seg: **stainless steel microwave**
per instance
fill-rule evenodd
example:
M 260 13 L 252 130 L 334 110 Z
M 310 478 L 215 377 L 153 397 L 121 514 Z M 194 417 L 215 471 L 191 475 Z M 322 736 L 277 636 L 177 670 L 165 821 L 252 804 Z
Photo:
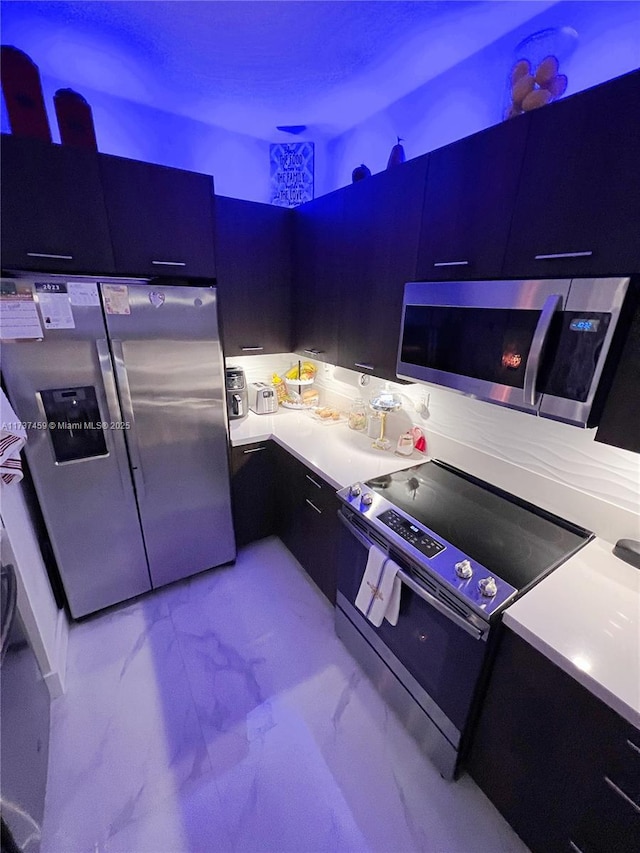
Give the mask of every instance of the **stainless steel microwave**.
M 397 368 L 398 378 L 440 385 L 489 402 L 584 427 L 595 425 L 606 390 L 604 386 L 614 353 L 612 347 L 624 303 L 631 279 L 623 277 L 580 279 L 485 281 L 415 282 L 405 285 Z

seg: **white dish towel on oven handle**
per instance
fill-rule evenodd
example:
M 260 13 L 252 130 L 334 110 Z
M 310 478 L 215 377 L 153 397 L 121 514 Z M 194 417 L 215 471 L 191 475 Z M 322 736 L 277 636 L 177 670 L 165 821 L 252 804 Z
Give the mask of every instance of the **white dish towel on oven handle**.
M 356 599 L 355 605 L 375 627 L 379 627 L 385 617 L 393 625 L 397 624 L 399 611 L 402 585 L 401 580 L 397 575 L 400 567 L 380 549 L 375 546 L 370 546 L 366 567 Z
M 0 388 L 0 479 L 2 483 L 8 484 L 20 482 L 23 476 L 21 459 L 19 454 L 26 441 L 26 431 L 22 426 L 3 391 Z

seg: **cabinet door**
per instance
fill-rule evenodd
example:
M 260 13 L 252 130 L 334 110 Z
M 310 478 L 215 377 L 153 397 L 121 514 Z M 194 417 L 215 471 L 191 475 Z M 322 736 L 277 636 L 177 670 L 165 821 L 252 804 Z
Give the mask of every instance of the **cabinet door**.
M 337 580 L 337 539 L 339 522 L 337 515 L 339 504 L 334 488 L 283 449 L 276 446 L 278 479 L 280 492 L 278 511 L 277 532 L 284 543 L 330 602 L 335 604 Z
M 2 262 L 5 267 L 56 272 L 114 273 L 114 266 L 106 212 L 101 188 L 97 154 L 93 152 L 48 143 L 37 140 L 3 135 L 1 163 L 2 223 Z
M 640 395 L 638 391 L 638 378 L 640 374 L 640 294 L 634 294 L 636 299 L 635 311 L 631 324 L 604 406 L 595 438 L 596 441 L 625 449 L 640 454 Z
M 216 253 L 217 281 L 220 298 L 225 355 L 230 356 L 257 353 L 278 353 L 291 351 L 291 302 L 292 228 L 294 211 L 276 206 L 218 196 L 216 200 Z
M 339 190 L 298 207 L 294 215 L 294 282 L 293 289 L 294 351 L 327 362 L 335 364 L 337 360 L 337 328 L 339 307 L 338 302 L 339 292 L 344 285 L 343 262 L 344 249 L 343 220 L 343 191 Z
M 504 630 L 471 748 L 468 770 L 475 781 L 534 853 L 559 853 L 578 849 L 588 853 L 595 853 L 597 846 L 580 846 L 578 839 L 589 836 L 592 824 L 590 815 L 606 820 L 608 806 L 605 802 L 603 778 L 609 776 L 624 784 L 617 770 L 615 756 L 618 749 L 623 748 L 632 728 L 613 711 L 513 632 Z M 624 835 L 617 836 L 610 824 L 609 850 L 625 850 L 626 826 L 622 820 L 618 828 Z
M 396 381 L 396 365 L 404 284 L 415 279 L 417 255 L 428 157 L 423 156 L 344 188 L 344 224 L 341 235 L 346 246 L 339 305 L 338 364 L 343 367 Z
M 500 278 L 509 232 L 510 222 L 524 156 L 529 116 L 523 116 L 484 131 L 430 153 L 416 278 L 427 280 L 450 280 Z
M 127 275 L 215 277 L 213 209 L 213 184 L 210 176 L 107 155 L 100 155 L 100 167 L 117 272 Z
M 520 181 L 504 268 L 504 277 L 523 277 L 625 274 L 640 271 L 640 103 L 640 75 L 637 71 L 531 113 L 524 165 Z
M 274 533 L 276 516 L 274 488 L 274 469 L 273 448 L 271 442 L 260 442 L 231 448 L 231 487 L 232 505 L 237 546 L 241 547 Z

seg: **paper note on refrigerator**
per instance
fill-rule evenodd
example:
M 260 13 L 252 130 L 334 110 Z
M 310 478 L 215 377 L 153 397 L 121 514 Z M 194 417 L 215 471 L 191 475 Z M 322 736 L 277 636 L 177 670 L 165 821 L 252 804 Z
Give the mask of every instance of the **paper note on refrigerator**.
M 116 315 L 129 315 L 131 312 L 129 302 L 128 289 L 128 285 L 121 285 L 105 284 L 102 288 L 104 299 L 106 313 Z
M 67 286 L 71 305 L 76 306 L 91 307 L 100 305 L 97 283 L 73 282 L 68 282 Z
M 3 280 L 0 284 L 0 340 L 43 339 L 43 331 L 31 288 L 22 286 L 19 288 L 15 282 Z
M 45 329 L 75 329 L 75 324 L 68 293 L 66 283 L 42 281 L 37 281 L 34 285 L 43 322 Z

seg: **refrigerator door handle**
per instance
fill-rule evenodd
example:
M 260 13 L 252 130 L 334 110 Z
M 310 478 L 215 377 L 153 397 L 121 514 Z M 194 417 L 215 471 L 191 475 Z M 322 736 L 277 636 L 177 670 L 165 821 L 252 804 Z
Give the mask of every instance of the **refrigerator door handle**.
M 123 420 L 126 425 L 125 436 L 130 458 L 137 494 L 140 499 L 145 494 L 144 474 L 141 461 L 131 394 L 124 358 L 122 341 L 112 338 L 111 342 L 114 359 L 115 373 L 122 405 Z
M 107 403 L 107 412 L 109 419 L 118 422 L 122 422 L 122 418 L 114 376 L 114 372 L 107 339 L 97 339 L 95 343 L 98 357 L 98 361 Z M 130 470 L 123 454 L 115 452 L 118 464 L 122 486 L 124 491 L 131 490 Z M 107 440 L 113 451 L 113 441 L 110 434 Z M 109 434 L 109 428 L 104 431 Z

